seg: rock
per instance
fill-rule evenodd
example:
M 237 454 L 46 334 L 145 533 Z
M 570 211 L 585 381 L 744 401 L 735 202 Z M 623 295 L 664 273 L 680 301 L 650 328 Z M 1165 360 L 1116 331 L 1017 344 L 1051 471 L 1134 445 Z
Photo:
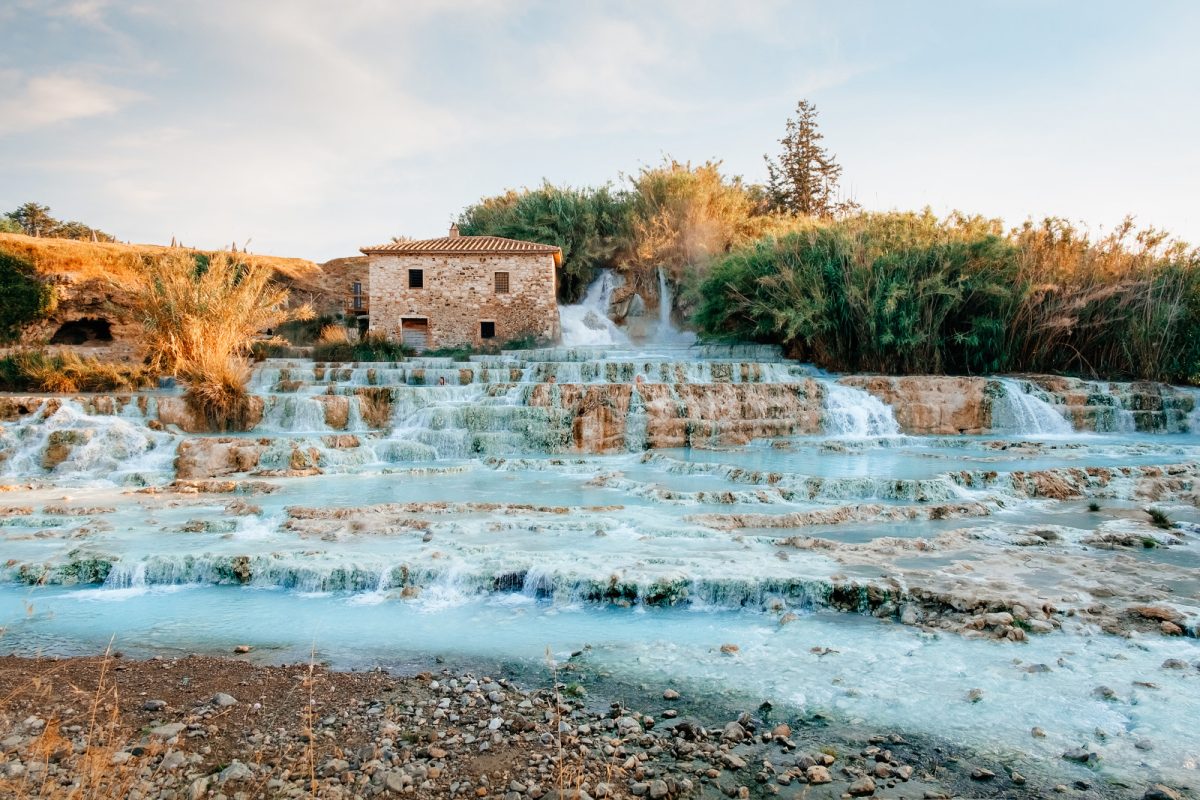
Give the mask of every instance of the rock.
M 664 700 L 671 701 L 678 700 L 680 696 L 679 692 L 673 689 L 669 688 L 664 691 L 662 696 Z
M 403 792 L 406 786 L 411 786 L 413 782 L 411 776 L 399 771 L 392 770 L 386 773 L 384 777 L 384 785 L 387 791 L 398 794 Z
M 984 615 L 984 624 L 988 627 L 1003 627 L 1012 625 L 1013 621 L 1013 614 L 1006 612 L 997 612 Z
M 1101 699 L 1110 701 L 1116 699 L 1116 692 L 1108 686 L 1100 685 L 1093 689 L 1093 695 Z
M 169 723 L 151 729 L 150 735 L 153 736 L 166 739 L 176 737 L 187 727 L 182 723 Z
M 1035 738 L 1046 738 L 1046 732 L 1040 727 L 1035 726 L 1031 730 L 1031 735 Z
M 981 701 L 983 697 L 983 690 L 978 688 L 973 688 L 966 694 L 966 701 L 973 703 L 977 703 Z
M 1026 778 L 1022 774 L 1017 771 L 1013 770 L 1010 775 L 1010 778 L 1014 785 L 1024 785 L 1026 782 Z
M 630 791 L 634 796 L 639 797 L 645 796 L 649 791 L 649 784 L 645 782 L 636 782 L 630 785 Z
M 234 760 L 224 769 L 218 774 L 218 782 L 222 784 L 231 780 L 245 780 L 251 778 L 253 774 L 249 767 L 239 761 Z
M 1164 635 L 1173 636 L 1183 636 L 1183 631 L 1182 627 L 1175 623 L 1170 621 L 1164 621 L 1160 623 L 1160 630 Z
M 1147 789 L 1143 796 L 1143 800 L 1181 800 L 1181 794 L 1173 789 L 1162 784 L 1154 784 Z
M 659 800 L 668 796 L 669 790 L 667 784 L 664 780 L 658 779 L 650 782 L 649 791 L 649 797 L 653 800 Z
M 779 739 L 786 739 L 790 737 L 792 733 L 790 726 L 782 722 L 781 724 L 777 725 L 772 729 L 771 734 L 772 738 Z
M 216 693 L 211 699 L 212 706 L 221 707 L 230 707 L 237 704 L 238 701 L 231 695 L 224 693 Z
M 862 776 L 850 784 L 847 790 L 850 795 L 856 797 L 860 797 L 872 795 L 876 790 L 876 784 L 873 778 L 869 776 Z
M 188 795 L 189 800 L 200 800 L 207 796 L 210 783 L 210 776 L 204 776 L 194 780 L 189 786 L 188 791 Z
M 1189 665 L 1184 660 L 1173 658 L 1168 658 L 1160 665 L 1165 669 L 1187 669 Z
M 124 751 L 117 751 L 112 754 L 110 758 L 110 764 L 116 766 L 124 764 L 134 757 L 130 752 Z
M 238 645 L 233 648 L 233 652 L 236 654 L 245 654 L 251 652 L 253 648 L 249 645 L 246 645 Z
M 824 784 L 832 782 L 832 777 L 829 771 L 825 766 L 819 765 L 815 765 L 808 768 L 805 773 L 809 784 Z
M 721 645 L 719 649 L 722 654 L 731 655 L 738 653 L 740 649 L 738 645 L 730 643 L 726 643 Z
M 320 774 L 325 777 L 332 777 L 340 775 L 350 769 L 350 765 L 345 759 L 333 758 L 326 761 L 320 768 Z
M 980 767 L 982 768 L 975 768 L 971 774 L 972 779 L 980 781 L 995 779 L 996 774 L 992 770 Z
M 162 700 L 153 699 L 144 701 L 141 707 L 143 711 L 156 712 L 161 711 L 167 707 L 167 703 Z
M 163 757 L 159 765 L 159 769 L 163 771 L 172 771 L 181 768 L 187 764 L 187 757 L 183 752 L 176 750 L 172 750 Z
M 742 725 L 737 722 L 730 722 L 725 727 L 722 734 L 722 738 L 727 741 L 736 742 L 740 742 L 747 738 L 747 734 Z
M 1098 758 L 1097 754 L 1084 748 L 1074 748 L 1063 753 L 1061 758 L 1083 764 L 1090 764 L 1095 762 Z

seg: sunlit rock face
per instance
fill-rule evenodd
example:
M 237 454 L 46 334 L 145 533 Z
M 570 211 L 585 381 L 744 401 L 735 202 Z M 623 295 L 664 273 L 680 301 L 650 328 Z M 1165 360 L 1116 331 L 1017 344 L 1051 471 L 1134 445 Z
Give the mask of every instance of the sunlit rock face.
M 693 446 L 743 444 L 755 439 L 814 433 L 821 431 L 823 390 L 817 382 L 808 379 L 792 384 L 746 384 L 636 383 L 590 385 L 586 384 L 537 384 L 529 395 L 529 405 L 565 412 L 571 450 L 592 453 Z
M 989 432 L 992 426 L 992 396 L 989 392 L 989 385 L 994 389 L 994 382 L 983 378 L 932 376 L 847 376 L 838 379 L 839 383 L 865 390 L 893 408 L 896 419 L 904 433 L 919 435 L 979 434 Z

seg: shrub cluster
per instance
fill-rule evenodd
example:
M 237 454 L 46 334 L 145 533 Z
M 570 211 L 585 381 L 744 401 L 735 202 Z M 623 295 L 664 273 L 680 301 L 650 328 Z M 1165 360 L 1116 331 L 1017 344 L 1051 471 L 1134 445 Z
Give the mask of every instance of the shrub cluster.
M 1051 219 L 1005 232 L 998 221 L 954 215 L 942 220 L 926 213 L 862 214 L 836 221 L 814 224 L 779 237 L 768 237 L 716 260 L 697 285 L 701 303 L 695 320 L 702 334 L 715 338 L 749 339 L 783 344 L 797 355 L 832 370 L 898 373 L 943 372 L 957 374 L 1033 371 L 1187 382 L 1200 377 L 1200 254 L 1154 230 L 1136 231 L 1128 220 L 1110 235 L 1094 240 L 1060 219 Z
M 56 295 L 53 287 L 40 281 L 32 263 L 16 254 L 0 251 L 0 342 L 14 341 L 20 334 L 22 327 L 44 317 L 55 309 Z

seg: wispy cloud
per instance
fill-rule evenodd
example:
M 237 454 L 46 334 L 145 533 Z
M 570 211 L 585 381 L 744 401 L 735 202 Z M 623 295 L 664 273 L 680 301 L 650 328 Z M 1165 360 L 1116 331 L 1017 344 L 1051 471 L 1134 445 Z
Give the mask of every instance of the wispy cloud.
M 61 73 L 27 76 L 15 71 L 0 72 L 0 84 L 8 87 L 0 100 L 0 135 L 33 130 L 74 120 L 112 114 L 141 98 L 140 92 L 106 84 L 90 78 Z

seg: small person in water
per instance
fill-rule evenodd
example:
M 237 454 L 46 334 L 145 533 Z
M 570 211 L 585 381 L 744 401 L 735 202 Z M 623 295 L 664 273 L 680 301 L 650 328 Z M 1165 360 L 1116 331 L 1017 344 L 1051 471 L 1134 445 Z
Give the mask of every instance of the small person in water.
M 446 380 L 445 376 L 440 376 L 439 378 L 438 385 L 442 386 L 446 385 Z
M 551 375 L 548 379 L 548 383 L 553 384 L 557 383 L 556 382 L 556 377 L 555 375 Z

